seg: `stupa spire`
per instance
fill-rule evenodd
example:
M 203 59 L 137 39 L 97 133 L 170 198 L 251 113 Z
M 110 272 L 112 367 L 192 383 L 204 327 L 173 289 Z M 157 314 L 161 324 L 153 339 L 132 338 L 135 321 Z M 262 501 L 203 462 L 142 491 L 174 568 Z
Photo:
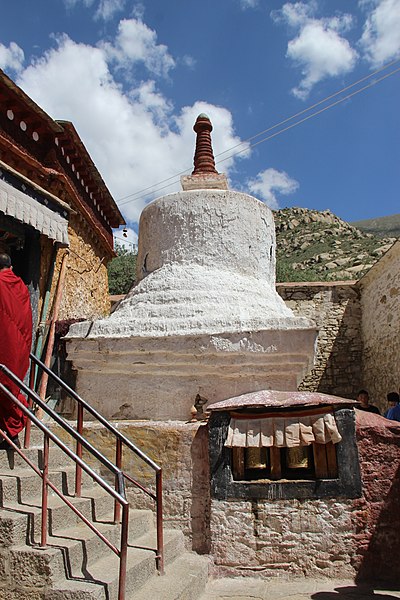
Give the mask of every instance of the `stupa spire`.
M 212 147 L 211 136 L 211 132 L 213 129 L 210 119 L 206 114 L 201 113 L 197 118 L 193 128 L 197 135 L 194 159 L 194 168 L 192 175 L 204 173 L 213 173 L 218 174 L 218 173 L 215 167 L 215 161 Z
M 228 190 L 226 175 L 218 173 L 215 167 L 215 161 L 212 147 L 211 134 L 213 127 L 209 118 L 206 114 L 201 113 L 197 118 L 193 128 L 197 135 L 196 140 L 196 145 L 194 157 L 194 169 L 191 175 L 181 177 L 181 184 L 184 191 L 199 189 L 221 189 Z

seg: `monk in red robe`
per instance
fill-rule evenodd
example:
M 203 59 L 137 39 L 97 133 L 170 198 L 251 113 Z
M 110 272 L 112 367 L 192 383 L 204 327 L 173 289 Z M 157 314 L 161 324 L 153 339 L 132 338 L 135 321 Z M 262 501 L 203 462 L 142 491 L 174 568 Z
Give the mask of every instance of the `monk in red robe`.
M 0 364 L 4 364 L 18 377 L 23 381 L 29 366 L 29 356 L 32 340 L 32 316 L 29 292 L 26 286 L 20 278 L 13 273 L 10 257 L 6 254 L 0 254 Z M 0 427 L 14 442 L 18 442 L 18 433 L 25 427 L 27 418 L 20 408 L 0 390 Z M 27 407 L 27 400 L 20 392 L 19 387 L 9 379 L 5 373 L 0 372 L 0 381 L 5 386 Z M 0 435 L 0 448 L 8 448 L 7 444 Z

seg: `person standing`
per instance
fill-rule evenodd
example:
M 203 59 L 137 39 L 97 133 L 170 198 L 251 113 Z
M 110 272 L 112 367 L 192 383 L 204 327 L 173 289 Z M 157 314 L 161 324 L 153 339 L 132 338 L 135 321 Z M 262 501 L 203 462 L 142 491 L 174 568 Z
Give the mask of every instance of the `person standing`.
M 360 403 L 360 405 L 355 407 L 361 410 L 373 413 L 380 415 L 380 413 L 379 409 L 375 406 L 370 404 L 369 401 L 369 395 L 367 391 L 365 390 L 360 390 L 357 395 L 357 399 Z
M 32 340 L 32 313 L 29 292 L 26 286 L 20 278 L 13 273 L 10 256 L 4 253 L 0 253 L 0 362 L 10 369 L 19 379 L 23 380 L 29 367 L 29 356 Z M 3 393 L 0 390 L 0 429 L 6 433 L 16 445 L 19 445 L 18 435 L 26 425 L 27 417 L 19 407 Z M 27 406 L 27 400 L 20 392 L 19 387 L 7 377 L 6 373 L 0 372 L 0 382 L 16 396 L 20 402 Z M 9 447 L 8 443 L 0 435 L 0 449 L 5 449 Z
M 387 394 L 388 409 L 384 415 L 388 419 L 400 422 L 400 395 L 396 392 L 391 392 Z

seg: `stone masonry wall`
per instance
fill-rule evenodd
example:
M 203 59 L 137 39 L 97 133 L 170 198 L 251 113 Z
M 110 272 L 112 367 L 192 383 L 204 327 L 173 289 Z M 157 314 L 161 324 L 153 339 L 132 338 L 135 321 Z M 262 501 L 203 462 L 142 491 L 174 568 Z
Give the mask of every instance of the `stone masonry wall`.
M 287 283 L 277 284 L 277 291 L 295 314 L 305 316 L 315 321 L 319 330 L 314 367 L 304 378 L 299 387 L 302 390 L 323 392 L 347 398 L 355 398 L 358 390 L 362 387 L 361 368 L 362 345 L 361 334 L 361 313 L 360 296 L 355 282 L 325 282 L 323 283 Z
M 350 559 L 354 551 L 354 539 L 352 531 L 352 500 L 326 499 L 328 500 L 291 500 L 227 501 L 211 500 L 211 519 L 212 551 L 215 575 L 222 576 L 260 576 L 265 577 L 278 576 L 284 578 L 300 576 L 350 578 L 355 575 Z
M 400 241 L 397 241 L 381 260 L 360 280 L 362 316 L 362 334 L 364 347 L 363 358 L 363 375 L 364 385 L 370 394 L 371 400 L 383 410 L 387 408 L 386 403 L 386 393 L 393 391 L 399 391 L 400 385 Z

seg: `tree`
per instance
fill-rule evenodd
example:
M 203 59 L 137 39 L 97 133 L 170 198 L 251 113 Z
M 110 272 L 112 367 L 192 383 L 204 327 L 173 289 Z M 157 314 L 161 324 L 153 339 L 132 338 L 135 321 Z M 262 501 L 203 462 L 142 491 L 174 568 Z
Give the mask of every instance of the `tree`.
M 134 283 L 136 276 L 136 263 L 137 255 L 131 251 L 120 245 L 116 245 L 116 249 L 117 257 L 110 261 L 108 268 L 109 294 L 115 295 L 126 294 Z

